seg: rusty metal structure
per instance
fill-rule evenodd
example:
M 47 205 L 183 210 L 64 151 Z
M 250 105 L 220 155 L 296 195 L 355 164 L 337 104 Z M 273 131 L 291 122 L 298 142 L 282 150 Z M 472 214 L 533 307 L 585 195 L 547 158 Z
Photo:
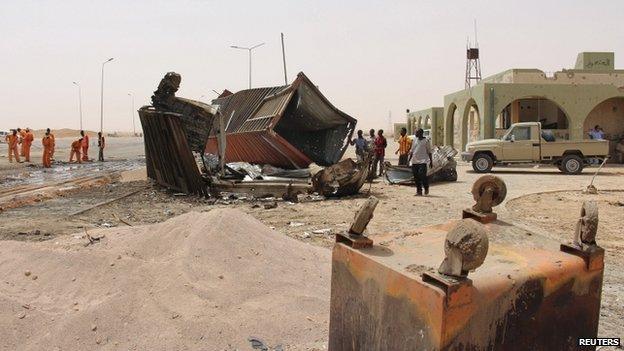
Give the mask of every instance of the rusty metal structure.
M 334 107 L 302 71 L 291 85 L 243 90 L 233 94 L 224 94 L 211 102 L 217 107 L 225 120 L 226 141 L 225 162 L 243 161 L 256 164 L 266 164 L 286 168 L 304 168 L 314 163 L 324 166 L 333 165 L 341 159 L 348 145 L 348 139 L 352 136 L 357 120 Z M 217 135 L 213 132 L 208 141 L 206 152 L 213 154 L 219 154 Z
M 181 98 L 175 96 L 181 81 L 181 76 L 174 72 L 169 72 L 162 79 L 152 98 L 152 106 L 144 106 L 138 110 L 144 136 L 146 164 L 148 177 L 153 179 L 161 185 L 176 191 L 204 195 L 208 195 L 208 186 L 197 165 L 193 152 L 197 152 L 203 154 L 214 120 L 218 115 L 218 111 L 210 105 L 197 101 Z
M 329 350 L 499 350 L 514 351 L 579 350 L 578 339 L 597 337 L 604 264 L 604 251 L 594 240 L 597 221 L 597 208 L 588 203 L 584 204 L 574 241 L 564 244 L 549 241 L 535 242 L 536 235 L 527 235 L 527 230 L 498 220 L 484 225 L 471 218 L 420 228 L 409 232 L 374 235 L 375 246 L 358 249 L 345 235 L 339 236 L 333 249 L 332 266 Z

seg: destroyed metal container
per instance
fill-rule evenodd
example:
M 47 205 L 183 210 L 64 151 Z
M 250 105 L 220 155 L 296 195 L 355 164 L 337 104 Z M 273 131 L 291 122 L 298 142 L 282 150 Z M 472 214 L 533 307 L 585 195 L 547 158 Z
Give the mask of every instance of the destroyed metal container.
M 422 228 L 409 232 L 374 236 L 375 244 L 372 248 L 354 249 L 347 243 L 335 243 L 332 261 L 331 307 L 329 350 L 583 350 L 578 345 L 578 338 L 595 338 L 597 334 L 603 276 L 604 251 L 597 246 L 585 251 L 550 241 L 538 240 L 535 234 L 513 225 L 499 221 L 484 225 L 489 241 L 489 251 L 483 265 L 463 279 L 440 274 L 436 271 L 445 257 L 444 248 L 445 238 L 454 221 L 445 224 Z

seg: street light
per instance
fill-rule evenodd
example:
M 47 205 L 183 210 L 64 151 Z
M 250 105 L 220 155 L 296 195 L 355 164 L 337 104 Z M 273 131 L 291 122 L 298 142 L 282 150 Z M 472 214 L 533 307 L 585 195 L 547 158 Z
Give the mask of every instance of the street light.
M 230 46 L 232 48 L 237 49 L 248 50 L 249 56 L 249 89 L 251 89 L 252 83 L 251 76 L 252 78 L 252 50 L 257 48 L 265 44 L 266 43 L 261 43 L 250 47 Z
M 134 95 L 131 93 L 126 94 L 129 95 L 131 98 L 131 115 L 133 130 L 133 136 L 136 136 L 135 122 L 134 113 Z
M 102 63 L 101 78 L 101 111 L 100 129 L 100 133 L 103 133 L 103 111 L 104 103 L 103 105 L 104 77 L 104 67 L 106 63 L 110 62 L 115 58 L 111 58 Z
M 75 81 L 72 83 L 78 87 L 79 97 L 79 104 L 80 122 L 80 130 L 83 130 L 83 116 L 82 112 L 81 93 L 81 87 L 79 83 Z

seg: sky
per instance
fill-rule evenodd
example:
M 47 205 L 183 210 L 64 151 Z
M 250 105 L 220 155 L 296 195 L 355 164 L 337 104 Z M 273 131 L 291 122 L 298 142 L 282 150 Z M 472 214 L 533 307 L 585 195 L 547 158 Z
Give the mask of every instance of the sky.
M 112 57 L 113 61 L 105 65 L 104 96 L 104 131 L 132 131 L 134 117 L 137 130 L 141 128 L 135 110 L 149 103 L 150 97 L 165 73 L 173 70 L 183 76 L 178 96 L 207 101 L 217 96 L 213 91 L 246 89 L 248 84 L 248 56 L 247 51 L 232 49 L 231 45 L 246 46 L 267 43 L 253 51 L 253 87 L 281 85 L 284 81 L 280 39 L 280 31 L 285 35 L 288 82 L 302 70 L 338 108 L 358 119 L 360 128 L 388 128 L 390 114 L 392 122 L 404 122 L 406 109 L 416 110 L 443 105 L 443 96 L 464 88 L 466 38 L 474 39 L 474 23 L 476 19 L 483 77 L 512 68 L 537 68 L 550 72 L 573 67 L 578 51 L 614 51 L 616 68 L 623 68 L 624 53 L 623 0 L 583 1 L 514 1 L 417 1 L 369 1 L 365 0 L 319 1 L 290 0 L 278 1 L 139 1 L 58 1 L 0 0 L 0 76 L 0 130 L 18 127 L 43 128 L 79 128 L 79 91 L 73 80 L 81 85 L 84 129 L 99 130 L 102 62 Z

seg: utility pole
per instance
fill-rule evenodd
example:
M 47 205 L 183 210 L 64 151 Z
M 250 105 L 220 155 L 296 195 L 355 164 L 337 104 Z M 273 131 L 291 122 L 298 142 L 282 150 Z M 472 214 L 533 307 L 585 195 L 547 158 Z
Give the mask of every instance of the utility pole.
M 287 74 L 286 63 L 285 54 L 284 35 L 285 34 L 281 33 L 281 41 L 282 49 L 283 63 L 284 77 L 284 81 L 285 85 L 288 85 Z
M 252 85 L 252 50 L 257 48 L 265 44 L 266 43 L 261 43 L 251 47 L 231 46 L 229 47 L 236 49 L 248 50 L 249 58 L 249 89 L 251 89 Z
M 104 67 L 106 63 L 110 62 L 115 58 L 110 58 L 102 63 L 101 78 L 101 99 L 100 128 L 100 132 L 103 136 L 103 113 L 104 105 L 103 101 L 104 91 Z
M 79 83 L 75 81 L 72 83 L 78 87 L 79 97 L 79 106 L 80 124 L 80 130 L 83 130 L 83 116 L 82 111 L 81 92 L 81 87 Z

